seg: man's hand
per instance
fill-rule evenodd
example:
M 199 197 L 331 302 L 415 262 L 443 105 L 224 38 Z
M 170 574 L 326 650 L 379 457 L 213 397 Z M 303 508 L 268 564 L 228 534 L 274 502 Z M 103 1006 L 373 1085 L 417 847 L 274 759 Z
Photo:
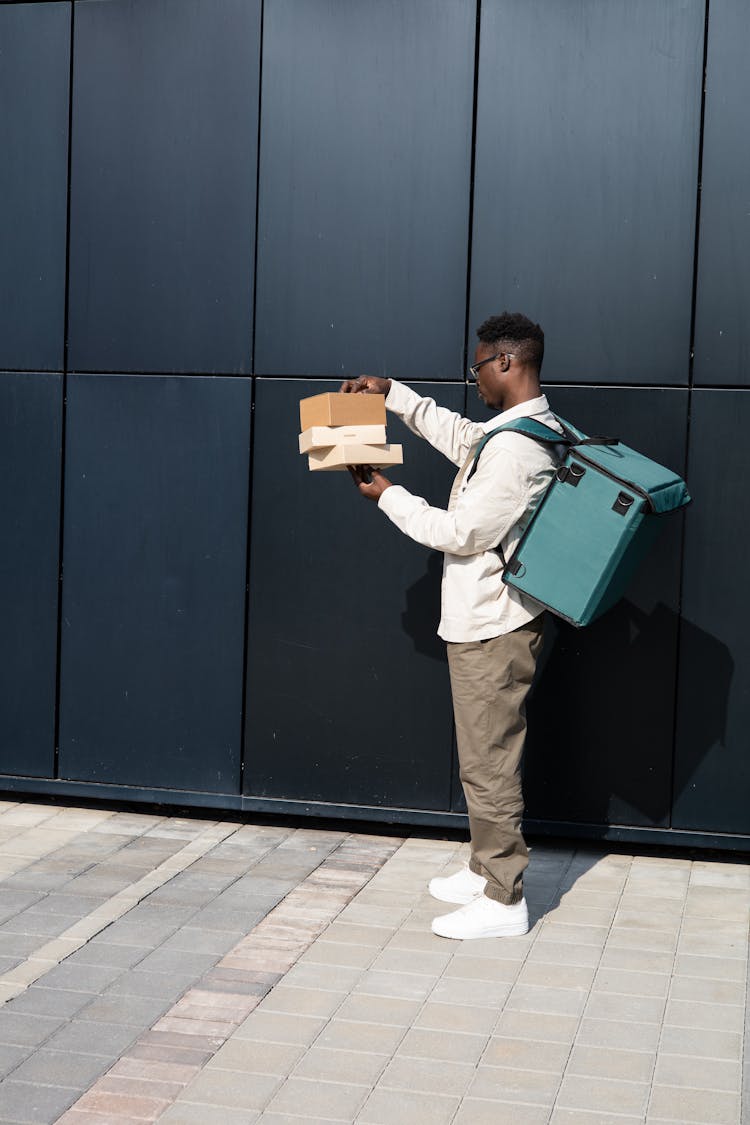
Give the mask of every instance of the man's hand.
M 386 395 L 390 392 L 391 383 L 390 379 L 362 375 L 353 380 L 345 380 L 340 387 L 340 393 L 360 393 L 381 394 Z
M 369 499 L 377 502 L 385 490 L 392 486 L 392 482 L 387 479 L 380 471 L 373 469 L 369 466 L 348 466 L 349 471 L 361 495 Z

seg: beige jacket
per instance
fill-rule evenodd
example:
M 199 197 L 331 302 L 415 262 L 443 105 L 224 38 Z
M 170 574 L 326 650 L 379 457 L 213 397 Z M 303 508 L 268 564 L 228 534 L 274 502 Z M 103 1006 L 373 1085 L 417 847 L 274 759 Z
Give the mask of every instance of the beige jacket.
M 420 396 L 400 382 L 393 381 L 385 405 L 409 427 L 460 468 L 453 486 L 447 509 L 436 508 L 398 484 L 384 490 L 378 506 L 401 531 L 424 546 L 444 552 L 444 558 L 439 635 L 449 643 L 481 640 L 507 633 L 532 620 L 543 607 L 502 582 L 502 562 L 495 548 L 501 542 L 505 558 L 509 558 L 554 472 L 555 460 L 548 448 L 518 433 L 497 434 L 484 448 L 471 481 L 466 481 L 477 445 L 486 433 L 507 421 L 530 416 L 555 429 L 560 429 L 544 395 L 521 404 L 482 423 L 473 422 Z

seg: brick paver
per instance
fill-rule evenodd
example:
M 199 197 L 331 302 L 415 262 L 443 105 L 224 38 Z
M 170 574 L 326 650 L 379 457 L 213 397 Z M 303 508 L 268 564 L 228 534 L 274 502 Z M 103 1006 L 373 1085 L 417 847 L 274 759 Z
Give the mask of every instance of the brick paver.
M 0 1123 L 90 1125 L 159 1120 L 172 1125 L 279 1125 L 305 1121 L 471 1125 L 608 1125 L 741 1124 L 750 905 L 750 865 L 729 860 L 609 852 L 605 849 L 536 846 L 526 881 L 533 930 L 523 938 L 457 943 L 432 936 L 428 922 L 440 910 L 424 889 L 431 875 L 457 867 L 467 847 L 455 842 L 125 813 L 10 801 L 0 803 L 0 1078 Z

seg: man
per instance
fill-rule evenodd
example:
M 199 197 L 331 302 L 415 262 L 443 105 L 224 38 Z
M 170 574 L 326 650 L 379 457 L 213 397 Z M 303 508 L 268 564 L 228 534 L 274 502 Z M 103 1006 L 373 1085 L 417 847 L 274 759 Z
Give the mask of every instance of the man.
M 460 939 L 525 934 L 529 926 L 522 881 L 529 855 L 520 828 L 523 812 L 521 765 L 526 728 L 525 702 L 542 642 L 542 607 L 503 583 L 500 549 L 508 558 L 555 470 L 554 452 L 524 435 L 504 431 L 486 443 L 472 476 L 470 472 L 479 441 L 491 430 L 505 422 L 528 416 L 559 430 L 538 382 L 545 347 L 543 330 L 522 314 L 503 313 L 484 322 L 477 331 L 479 341 L 471 370 L 481 399 L 497 414 L 484 424 L 465 419 L 393 380 L 364 376 L 343 383 L 342 392 L 386 394 L 386 407 L 459 467 L 446 510 L 435 508 L 376 471 L 358 467 L 351 470 L 361 494 L 370 499 L 407 535 L 425 546 L 444 552 L 440 635 L 447 643 L 461 777 L 467 803 L 471 837 L 470 864 L 450 877 L 432 879 L 428 889 L 435 898 L 460 907 L 433 920 L 432 931 L 444 937 Z

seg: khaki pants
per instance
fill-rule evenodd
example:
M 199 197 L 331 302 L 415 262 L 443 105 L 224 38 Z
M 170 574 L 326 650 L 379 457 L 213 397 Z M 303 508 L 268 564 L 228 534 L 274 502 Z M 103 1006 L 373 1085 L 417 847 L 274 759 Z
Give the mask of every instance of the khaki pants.
M 484 894 L 500 903 L 513 904 L 523 897 L 522 876 L 528 864 L 528 853 L 521 829 L 523 810 L 521 767 L 526 731 L 525 702 L 534 674 L 537 657 L 542 646 L 543 614 L 530 623 L 504 635 L 478 642 L 452 643 L 447 644 L 461 778 L 468 809 L 471 837 L 470 869 L 488 880 Z

